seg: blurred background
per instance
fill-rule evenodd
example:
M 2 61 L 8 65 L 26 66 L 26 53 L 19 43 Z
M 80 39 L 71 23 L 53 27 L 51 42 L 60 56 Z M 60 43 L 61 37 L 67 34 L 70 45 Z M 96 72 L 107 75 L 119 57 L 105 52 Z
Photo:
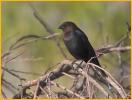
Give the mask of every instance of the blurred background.
M 36 2 L 32 3 L 37 10 L 40 14 L 43 19 L 55 32 L 61 34 L 57 38 L 61 44 L 61 46 L 69 59 L 74 59 L 69 53 L 66 48 L 63 42 L 61 31 L 57 29 L 59 25 L 65 21 L 71 21 L 75 23 L 85 32 L 94 48 L 96 49 L 110 45 L 114 44 L 122 38 L 126 34 L 127 30 L 126 22 L 130 23 L 130 2 Z M 56 64 L 64 60 L 64 58 L 56 44 L 53 40 L 39 40 L 21 48 L 17 49 L 13 52 L 12 57 L 21 53 L 23 54 L 12 60 L 3 67 L 13 70 L 27 72 L 33 72 L 34 74 L 19 73 L 14 71 L 16 74 L 27 80 L 31 80 L 37 78 L 42 74 L 49 68 L 54 69 Z M 28 3 L 21 2 L 3 2 L 2 7 L 2 54 L 8 52 L 10 46 L 17 40 L 25 35 L 31 34 L 48 36 L 49 34 L 43 27 L 39 22 L 33 15 L 33 12 L 31 8 Z M 120 79 L 120 73 L 122 72 L 122 68 L 125 68 L 125 70 L 128 75 L 127 80 L 126 78 L 127 85 L 130 85 L 130 51 L 124 52 L 113 52 L 102 56 L 99 60 L 102 66 L 106 68 L 108 72 L 110 72 L 116 79 Z M 18 84 L 19 85 L 23 83 L 17 78 L 11 75 L 5 71 L 3 77 L 3 79 L 10 83 L 12 83 L 15 87 L 19 88 Z M 2 84 L 7 84 L 2 86 L 3 90 L 6 94 L 7 97 L 12 97 L 19 90 L 15 89 L 9 89 L 8 84 L 4 83 Z M 69 87 L 71 83 L 69 78 L 63 77 L 56 81 L 62 82 L 65 86 Z M 125 43 L 126 46 L 131 44 L 129 38 Z

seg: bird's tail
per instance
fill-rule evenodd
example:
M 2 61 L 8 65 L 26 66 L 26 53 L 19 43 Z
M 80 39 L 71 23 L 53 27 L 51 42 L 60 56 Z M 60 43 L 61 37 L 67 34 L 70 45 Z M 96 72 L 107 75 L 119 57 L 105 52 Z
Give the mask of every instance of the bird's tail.
M 97 67 L 95 69 L 95 75 L 94 76 L 101 82 L 108 87 L 108 88 L 110 91 L 112 87 L 111 84 L 105 79 L 109 76 L 105 73 L 106 72 L 101 69 Z
M 96 68 L 96 72 L 95 72 L 94 76 L 97 80 L 101 82 L 108 87 L 108 88 L 110 91 L 112 87 L 111 84 L 105 79 L 108 77 L 104 71 L 98 68 Z
M 108 76 L 105 72 L 105 71 L 97 67 L 93 67 L 95 68 L 93 69 L 95 73 L 94 76 L 95 78 L 104 84 L 109 88 L 112 86 L 107 82 L 106 77 L 108 77 Z M 98 59 L 96 58 L 93 59 L 89 62 L 92 63 L 100 67 L 102 66 L 100 65 Z
M 105 77 L 107 77 L 107 75 L 104 70 L 101 69 L 97 67 L 94 68 L 95 72 L 96 73 L 100 76 Z M 92 63 L 100 67 L 101 67 L 101 66 L 97 58 L 95 57 L 92 58 L 94 59 L 91 59 L 90 63 Z

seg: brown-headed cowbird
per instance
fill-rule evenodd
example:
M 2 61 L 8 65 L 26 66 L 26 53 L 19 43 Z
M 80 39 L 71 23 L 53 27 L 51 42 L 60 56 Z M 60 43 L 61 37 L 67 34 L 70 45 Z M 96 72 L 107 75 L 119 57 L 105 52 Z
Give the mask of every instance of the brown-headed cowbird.
M 77 59 L 79 60 L 83 60 L 87 63 L 90 59 L 90 62 L 95 64 L 101 67 L 101 66 L 97 58 L 94 50 L 87 37 L 84 32 L 80 29 L 72 22 L 65 22 L 59 26 L 59 29 L 62 29 L 64 33 L 64 42 L 69 51 L 72 55 L 73 56 Z M 97 70 L 100 74 L 101 73 L 102 76 L 105 77 L 107 76 L 104 71 L 103 71 L 100 69 L 96 67 L 96 72 Z

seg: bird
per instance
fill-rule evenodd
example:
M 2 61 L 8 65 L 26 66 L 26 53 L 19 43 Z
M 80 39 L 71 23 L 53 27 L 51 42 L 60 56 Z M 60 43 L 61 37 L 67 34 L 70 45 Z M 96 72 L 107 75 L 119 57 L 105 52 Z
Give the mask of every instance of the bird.
M 98 60 L 95 52 L 94 49 L 90 43 L 87 36 L 86 35 L 76 24 L 70 21 L 65 21 L 67 22 L 63 22 L 58 28 L 62 30 L 64 35 L 63 36 L 64 43 L 68 50 L 74 58 L 78 60 L 82 60 L 86 62 L 86 64 L 89 60 L 90 62 L 91 63 L 92 63 L 100 67 L 101 67 L 101 66 Z M 102 70 L 99 68 L 97 67 L 95 68 L 98 73 L 97 72 L 97 76 L 100 76 L 98 75 L 100 72 L 101 76 L 106 77 L 107 77 L 106 73 Z

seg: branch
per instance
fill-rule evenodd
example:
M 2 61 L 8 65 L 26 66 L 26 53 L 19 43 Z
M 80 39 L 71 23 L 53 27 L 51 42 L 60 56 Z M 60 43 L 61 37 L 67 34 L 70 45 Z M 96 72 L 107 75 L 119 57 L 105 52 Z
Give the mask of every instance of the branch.
M 47 82 L 47 77 L 52 81 L 62 76 L 63 76 L 63 72 L 67 73 L 68 72 L 73 68 L 72 66 L 73 64 L 74 63 L 68 60 L 64 60 L 59 66 L 59 67 L 51 72 L 47 73 L 47 74 L 42 76 L 39 78 L 35 80 L 29 81 L 22 86 L 24 90 L 25 90 L 30 87 L 33 86 L 37 85 L 38 82 L 40 82 L 40 86 L 43 88 L 46 86 Z M 110 74 L 111 73 L 109 73 L 102 68 L 101 68 L 98 66 L 94 64 L 90 63 L 87 64 L 94 66 L 92 67 L 96 67 L 100 68 L 100 69 L 105 71 L 108 76 L 109 77 L 105 80 L 109 80 L 107 81 L 110 82 L 110 83 L 118 92 L 122 98 L 127 98 L 127 96 L 124 90 L 118 82 L 116 81 L 115 80 Z M 93 79 L 89 76 L 87 76 L 87 75 L 80 67 L 78 70 L 79 74 L 80 73 L 86 77 L 89 77 L 90 82 L 92 82 L 101 92 L 102 90 L 102 92 L 106 97 L 110 97 L 111 99 L 111 96 L 106 92 L 105 91 L 102 86 L 101 86 Z M 37 94 L 38 97 L 41 93 L 41 89 L 39 89 L 36 94 Z M 19 94 L 23 92 L 21 92 L 17 94 L 13 97 L 16 97 L 16 95 L 21 95 Z M 86 68 L 86 64 L 83 64 L 83 65 L 80 65 L 84 67 L 84 65 L 85 65 Z M 26 90 L 25 93 L 26 95 Z M 20 98 L 22 97 L 17 97 Z
M 44 28 L 44 30 L 45 28 L 47 32 L 52 35 L 53 34 L 55 33 L 48 25 L 43 19 L 40 15 L 39 13 L 32 4 L 29 3 L 29 4 L 32 9 L 33 13 L 35 17 L 41 24 Z M 53 39 L 56 43 L 56 44 L 60 51 L 62 55 L 66 58 L 67 58 L 67 57 L 64 51 L 63 50 L 63 49 L 60 44 L 60 42 L 55 39 L 57 38 L 53 38 Z
M 74 96 L 74 95 L 79 98 L 83 99 L 85 98 L 76 93 L 70 90 L 59 84 L 52 81 L 50 82 L 57 87 L 62 88 L 60 89 L 66 90 L 66 91 Z
M 47 74 L 40 77 L 40 78 L 35 80 L 29 81 L 22 86 L 23 88 L 24 89 L 21 91 L 27 92 L 25 91 L 24 90 L 25 90 L 32 86 L 35 86 L 38 82 L 39 81 L 41 85 L 42 89 L 45 85 L 46 86 L 47 75 L 49 77 L 51 81 L 64 75 L 63 74 L 62 72 L 67 72 L 73 68 L 70 66 L 72 62 L 67 61 L 69 60 L 64 60 L 59 66 L 59 67 L 51 72 L 47 73 Z M 21 95 L 20 94 L 24 92 L 22 92 L 21 92 L 17 94 L 13 97 L 22 98 L 20 97 Z M 37 96 L 40 95 L 41 91 L 41 89 L 39 89 L 37 93 Z M 23 93 L 25 94 L 27 93 Z
M 123 98 L 127 98 L 127 95 L 125 91 L 122 86 L 118 83 L 114 77 L 112 77 L 112 75 L 108 72 L 102 68 L 92 63 L 89 63 L 87 64 L 93 66 L 91 67 L 96 67 L 104 71 L 105 71 L 105 72 L 108 76 L 106 79 L 117 91 L 121 96 Z

